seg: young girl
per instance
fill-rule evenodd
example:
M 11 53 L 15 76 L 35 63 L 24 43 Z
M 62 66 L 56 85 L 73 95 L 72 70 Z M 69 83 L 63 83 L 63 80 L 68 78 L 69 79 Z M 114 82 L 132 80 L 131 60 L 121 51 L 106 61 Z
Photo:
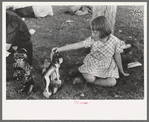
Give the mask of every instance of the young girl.
M 84 64 L 80 67 L 78 69 L 82 74 L 86 81 L 87 82 L 88 82 L 102 86 L 114 86 L 116 83 L 116 79 L 114 78 L 119 78 L 119 74 L 118 69 L 124 76 L 128 76 L 129 74 L 124 72 L 123 69 L 122 65 L 121 56 L 120 54 L 123 50 L 120 45 L 120 41 L 121 42 L 118 38 L 111 34 L 111 27 L 109 21 L 103 16 L 99 16 L 91 21 L 90 26 L 91 24 L 92 36 L 83 41 L 77 43 L 71 44 L 57 48 L 53 48 L 52 51 L 55 50 L 59 52 L 77 49 L 85 47 L 85 48 L 89 47 L 91 48 L 91 52 L 86 56 L 83 62 Z

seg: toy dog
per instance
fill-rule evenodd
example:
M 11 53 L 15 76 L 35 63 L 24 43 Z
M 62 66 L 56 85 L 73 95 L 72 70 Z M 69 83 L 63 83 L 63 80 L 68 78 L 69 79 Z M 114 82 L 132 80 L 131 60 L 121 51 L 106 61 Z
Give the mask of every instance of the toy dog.
M 17 80 L 18 81 L 20 81 L 24 79 L 24 81 L 23 85 L 18 91 L 18 92 L 22 91 L 28 94 L 32 91 L 34 84 L 33 80 L 32 69 L 28 62 L 28 58 L 26 49 L 22 48 L 21 49 L 15 50 L 15 52 L 13 54 L 15 62 L 13 65 L 14 67 L 13 78 Z
M 56 93 L 59 88 L 60 88 L 63 83 L 62 84 L 62 80 L 60 80 L 60 76 L 59 71 L 60 65 L 63 61 L 63 59 L 61 55 L 59 54 L 61 53 L 56 52 L 52 52 L 51 55 L 51 63 L 49 63 L 47 59 L 45 59 L 44 64 L 42 71 L 42 82 L 43 82 L 45 87 L 43 93 L 43 95 L 47 98 L 49 98 L 51 95 Z

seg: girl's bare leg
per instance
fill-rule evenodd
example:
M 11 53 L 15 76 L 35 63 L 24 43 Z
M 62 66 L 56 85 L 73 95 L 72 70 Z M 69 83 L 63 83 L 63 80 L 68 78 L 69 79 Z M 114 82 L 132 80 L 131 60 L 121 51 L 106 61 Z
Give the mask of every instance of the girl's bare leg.
M 115 86 L 116 84 L 116 79 L 112 77 L 106 78 L 97 78 L 94 76 L 90 74 L 84 73 L 82 74 L 86 81 L 87 82 L 95 84 L 101 86 Z
M 82 74 L 86 81 L 86 82 L 93 83 L 95 80 L 96 79 L 95 76 L 92 75 L 87 73 L 84 73 Z
M 111 77 L 107 78 L 96 78 L 96 79 L 93 83 L 97 85 L 104 86 L 115 86 L 117 81 L 116 80 L 115 78 Z

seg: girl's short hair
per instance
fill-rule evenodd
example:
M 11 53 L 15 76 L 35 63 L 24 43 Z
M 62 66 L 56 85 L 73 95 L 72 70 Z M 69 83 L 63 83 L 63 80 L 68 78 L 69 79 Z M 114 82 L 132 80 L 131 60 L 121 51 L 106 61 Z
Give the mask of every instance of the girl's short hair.
M 112 33 L 111 25 L 108 19 L 104 16 L 100 16 L 96 18 L 91 21 L 90 25 L 92 30 L 95 31 L 100 31 L 101 35 L 100 34 L 100 38 L 104 38 L 108 36 Z

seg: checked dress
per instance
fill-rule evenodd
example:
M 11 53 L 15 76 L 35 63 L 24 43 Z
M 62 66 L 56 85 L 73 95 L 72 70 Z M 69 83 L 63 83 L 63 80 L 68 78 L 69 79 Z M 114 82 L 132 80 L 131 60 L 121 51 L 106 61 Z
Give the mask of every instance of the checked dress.
M 91 37 L 87 38 L 84 42 L 84 46 L 87 48 L 89 47 L 91 48 L 91 52 L 87 55 L 83 61 L 83 65 L 78 68 L 81 73 L 85 73 L 92 74 L 92 75 L 97 77 L 104 78 L 110 77 L 119 78 L 119 75 L 118 68 L 113 56 L 115 52 L 119 53 L 123 52 L 123 50 L 121 46 L 121 40 L 120 40 L 116 37 L 113 35 L 111 33 L 107 41 L 103 42 L 99 41 L 94 41 Z

